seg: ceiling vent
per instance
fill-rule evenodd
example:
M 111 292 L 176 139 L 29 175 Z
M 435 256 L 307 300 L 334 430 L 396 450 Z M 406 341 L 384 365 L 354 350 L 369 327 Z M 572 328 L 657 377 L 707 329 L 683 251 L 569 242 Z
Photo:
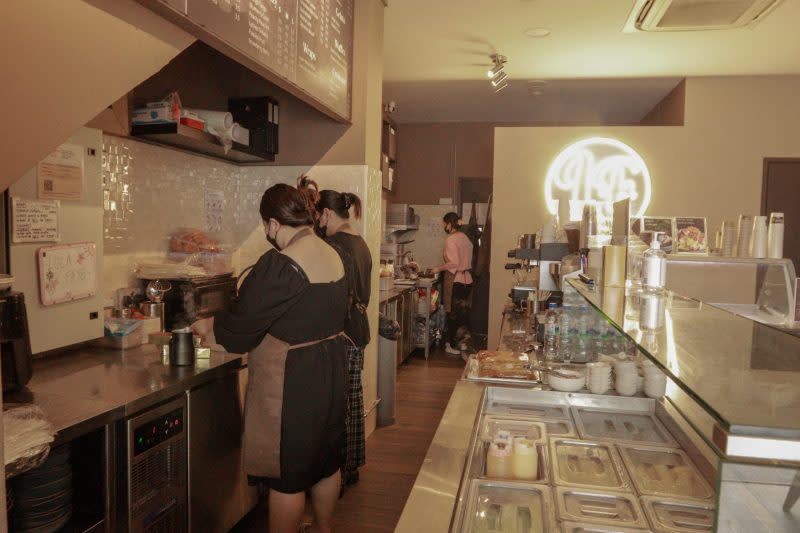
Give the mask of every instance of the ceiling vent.
M 783 0 L 636 0 L 635 5 L 624 31 L 646 31 L 650 32 L 711 30 L 736 28 L 748 25 L 762 18 Z

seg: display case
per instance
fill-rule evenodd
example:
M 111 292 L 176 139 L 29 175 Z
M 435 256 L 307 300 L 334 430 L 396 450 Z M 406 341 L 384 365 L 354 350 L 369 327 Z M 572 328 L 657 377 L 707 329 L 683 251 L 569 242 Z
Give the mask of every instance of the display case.
M 550 390 L 546 382 L 530 380 L 500 382 L 470 378 L 469 369 L 456 387 L 397 528 L 399 533 L 411 533 L 425 520 L 430 532 L 490 531 L 653 532 L 796 532 L 800 523 L 800 343 L 799 338 L 777 327 L 754 321 L 721 308 L 670 292 L 644 293 L 632 289 L 592 287 L 570 279 L 565 284 L 565 301 L 572 305 L 582 304 L 626 343 L 631 344 L 644 364 L 660 369 L 667 377 L 666 396 L 660 399 L 589 393 L 585 388 L 575 394 Z M 514 473 L 516 439 L 535 447 L 536 468 Z

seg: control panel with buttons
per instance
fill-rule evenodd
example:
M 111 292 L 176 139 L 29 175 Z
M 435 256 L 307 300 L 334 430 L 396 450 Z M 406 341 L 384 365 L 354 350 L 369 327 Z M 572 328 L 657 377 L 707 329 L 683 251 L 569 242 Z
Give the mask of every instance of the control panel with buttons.
M 151 420 L 144 424 L 138 427 L 134 431 L 134 457 L 153 448 L 184 431 L 184 410 L 181 408 L 170 413 Z

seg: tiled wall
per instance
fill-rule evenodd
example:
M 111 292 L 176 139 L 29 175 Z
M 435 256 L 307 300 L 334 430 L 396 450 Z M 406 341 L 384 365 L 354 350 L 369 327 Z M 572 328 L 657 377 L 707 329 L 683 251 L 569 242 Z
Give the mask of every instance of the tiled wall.
M 144 260 L 163 259 L 167 249 L 169 235 L 175 228 L 186 227 L 206 229 L 206 192 L 220 192 L 224 198 L 223 214 L 218 237 L 233 251 L 235 271 L 255 262 L 268 248 L 261 226 L 258 209 L 261 196 L 266 188 L 277 183 L 295 183 L 298 175 L 306 173 L 319 182 L 320 187 L 354 192 L 365 198 L 368 168 L 364 165 L 304 167 L 280 167 L 274 166 L 242 167 L 215 160 L 131 140 L 106 135 L 104 139 L 104 240 L 106 255 L 103 289 L 109 302 L 115 288 L 128 286 L 132 281 L 130 274 L 136 263 Z M 363 232 L 362 223 L 357 225 Z

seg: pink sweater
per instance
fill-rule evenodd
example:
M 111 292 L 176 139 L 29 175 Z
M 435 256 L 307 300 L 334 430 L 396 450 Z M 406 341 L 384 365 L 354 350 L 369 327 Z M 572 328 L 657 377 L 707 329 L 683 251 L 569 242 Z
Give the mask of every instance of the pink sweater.
M 471 269 L 473 249 L 473 244 L 463 232 L 458 231 L 451 234 L 446 238 L 444 252 L 444 263 L 441 268 L 455 275 L 454 282 L 468 285 L 473 283 L 473 279 L 469 271 Z

